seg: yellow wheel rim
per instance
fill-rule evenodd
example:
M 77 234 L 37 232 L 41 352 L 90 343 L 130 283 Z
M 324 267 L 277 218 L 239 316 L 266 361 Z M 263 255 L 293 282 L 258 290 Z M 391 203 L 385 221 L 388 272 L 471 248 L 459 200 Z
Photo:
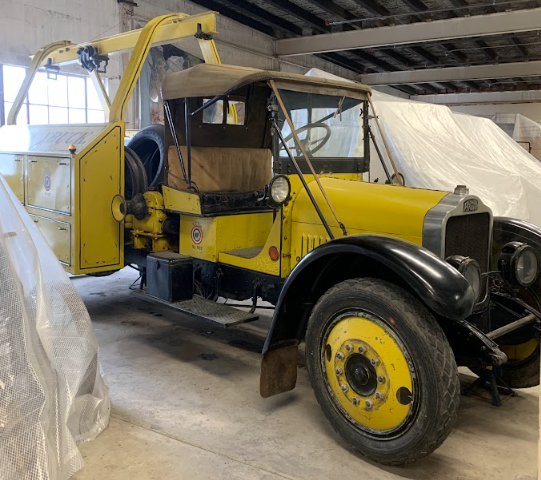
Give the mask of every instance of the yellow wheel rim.
M 512 362 L 522 361 L 525 360 L 531 356 L 539 346 L 539 339 L 534 338 L 522 344 L 514 345 L 499 345 L 500 349 L 507 355 L 509 361 Z
M 406 356 L 407 354 L 395 334 L 376 317 L 363 313 L 362 316 L 344 316 L 330 328 L 322 352 L 322 359 L 330 392 L 339 408 L 355 423 L 363 429 L 376 434 L 388 434 L 403 426 L 414 407 L 413 365 Z

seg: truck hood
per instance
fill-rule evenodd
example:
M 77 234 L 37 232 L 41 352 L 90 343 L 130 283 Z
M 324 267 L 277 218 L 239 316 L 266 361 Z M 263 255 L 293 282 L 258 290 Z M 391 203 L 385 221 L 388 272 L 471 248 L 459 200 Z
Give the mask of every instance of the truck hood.
M 399 236 L 418 244 L 422 244 L 422 234 L 424 218 L 427 212 L 450 192 L 419 189 L 392 185 L 388 185 L 325 177 L 319 178 L 339 219 L 346 227 L 348 234 L 378 233 Z M 300 223 L 321 225 L 320 220 L 305 190 L 301 188 L 296 195 L 294 190 L 294 203 L 292 211 L 292 221 Z M 309 186 L 326 219 L 336 236 L 341 236 L 342 233 L 315 181 L 311 181 Z

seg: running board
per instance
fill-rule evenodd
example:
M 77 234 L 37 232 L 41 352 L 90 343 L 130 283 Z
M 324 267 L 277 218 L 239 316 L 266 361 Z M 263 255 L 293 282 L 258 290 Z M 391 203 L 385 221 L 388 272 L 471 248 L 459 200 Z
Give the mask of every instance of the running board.
M 179 311 L 185 314 L 205 320 L 225 327 L 229 327 L 256 320 L 260 317 L 247 311 L 242 311 L 232 307 L 212 301 L 196 295 L 190 300 L 175 302 L 169 302 L 150 295 L 146 294 L 144 290 L 133 290 L 135 296 L 144 300 L 166 306 Z

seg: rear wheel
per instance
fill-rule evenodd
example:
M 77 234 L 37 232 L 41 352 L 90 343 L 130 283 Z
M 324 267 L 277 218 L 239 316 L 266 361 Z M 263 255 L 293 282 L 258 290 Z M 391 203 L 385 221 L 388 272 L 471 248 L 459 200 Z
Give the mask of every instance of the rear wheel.
M 459 401 L 459 384 L 457 368 L 452 351 L 443 332 L 433 317 L 422 304 L 405 291 L 387 282 L 371 279 L 355 279 L 340 283 L 323 295 L 315 306 L 310 318 L 306 338 L 307 367 L 317 400 L 335 430 L 357 451 L 381 463 L 392 465 L 403 465 L 414 461 L 432 452 L 446 439 L 455 423 Z

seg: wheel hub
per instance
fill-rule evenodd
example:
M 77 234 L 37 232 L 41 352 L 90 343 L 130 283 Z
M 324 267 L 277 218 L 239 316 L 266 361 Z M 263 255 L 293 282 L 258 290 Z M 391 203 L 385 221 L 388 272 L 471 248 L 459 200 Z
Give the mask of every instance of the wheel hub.
M 377 372 L 367 357 L 359 353 L 354 353 L 346 359 L 344 371 L 346 380 L 354 391 L 359 395 L 364 396 L 369 396 L 373 394 L 377 387 Z
M 387 434 L 398 429 L 403 425 L 413 408 L 413 366 L 405 350 L 392 330 L 376 317 L 363 313 L 362 316 L 347 316 L 342 318 L 332 326 L 328 332 L 322 360 L 325 366 L 329 390 L 336 404 L 356 424 L 370 433 Z

